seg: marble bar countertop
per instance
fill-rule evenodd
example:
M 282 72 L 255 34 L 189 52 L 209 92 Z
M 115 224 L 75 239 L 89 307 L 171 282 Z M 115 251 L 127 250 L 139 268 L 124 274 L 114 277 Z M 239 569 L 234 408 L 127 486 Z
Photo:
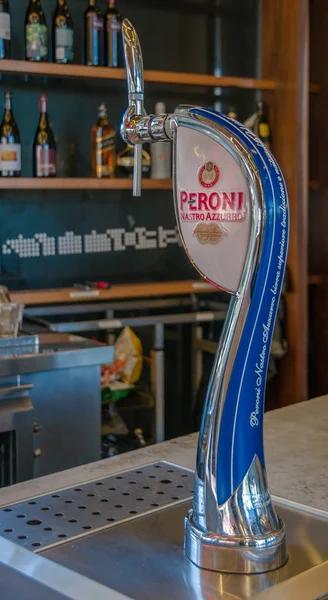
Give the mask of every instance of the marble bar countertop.
M 328 511 L 328 395 L 320 398 L 297 404 L 266 413 L 265 418 L 265 444 L 267 467 L 270 491 L 274 495 L 312 507 Z M 197 439 L 197 434 L 192 434 L 153 446 L 64 471 L 2 489 L 0 489 L 0 507 L 36 496 L 79 484 L 160 460 L 167 460 L 194 470 Z

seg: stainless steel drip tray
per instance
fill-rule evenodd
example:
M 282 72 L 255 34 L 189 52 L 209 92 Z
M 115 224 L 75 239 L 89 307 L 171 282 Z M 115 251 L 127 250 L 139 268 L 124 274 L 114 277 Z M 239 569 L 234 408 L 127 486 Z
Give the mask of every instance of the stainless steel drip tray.
M 44 556 L 136 600 L 179 600 L 238 599 L 251 598 L 270 587 L 301 573 L 328 559 L 328 518 L 321 511 L 310 512 L 295 505 L 276 502 L 278 513 L 285 522 L 287 530 L 289 555 L 288 563 L 278 571 L 259 575 L 233 575 L 202 571 L 188 561 L 183 554 L 184 517 L 190 505 L 190 500 L 180 504 L 154 512 L 77 540 L 43 552 Z
M 100 479 L 0 508 L 0 534 L 8 540 L 44 556 L 49 559 L 135 600 L 176 600 L 241 599 L 252 598 L 265 590 L 311 569 L 328 559 L 328 515 L 321 511 L 311 511 L 299 505 L 279 500 L 275 502 L 278 513 L 286 524 L 289 559 L 284 567 L 274 572 L 258 575 L 229 575 L 200 570 L 186 559 L 183 552 L 184 518 L 191 505 L 193 489 L 193 472 L 172 463 L 160 461 Z M 292 600 L 302 596 L 293 594 Z

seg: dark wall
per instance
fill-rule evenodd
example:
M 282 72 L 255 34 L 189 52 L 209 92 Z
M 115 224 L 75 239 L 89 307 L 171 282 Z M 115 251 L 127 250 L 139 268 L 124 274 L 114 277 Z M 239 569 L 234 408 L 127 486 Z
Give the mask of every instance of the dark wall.
M 142 201 L 132 198 L 129 191 L 93 192 L 70 192 L 68 197 L 62 192 L 51 192 L 36 195 L 32 192 L 10 192 L 0 204 L 2 251 L 2 265 L 5 270 L 5 277 L 10 279 L 10 287 L 22 287 L 26 284 L 37 287 L 57 285 L 67 285 L 84 280 L 106 279 L 112 282 L 143 281 L 192 278 L 196 275 L 179 244 L 173 212 L 173 203 L 166 192 L 144 192 Z
M 196 276 L 177 241 L 171 191 L 146 191 L 140 199 L 132 199 L 129 191 L 64 191 L 57 192 L 1 191 L 0 216 L 1 280 L 13 288 L 58 286 L 96 277 L 116 281 L 178 279 Z M 145 68 L 151 69 L 206 73 L 220 68 L 222 75 L 256 76 L 258 0 L 205 1 L 167 0 L 120 0 L 118 4 L 122 14 L 129 17 L 136 27 L 143 47 Z M 102 101 L 108 104 L 110 119 L 117 127 L 126 104 L 125 82 L 105 82 L 64 80 L 42 77 L 11 76 L 3 74 L 0 85 L 0 91 L 11 90 L 14 96 L 14 111 L 21 135 L 22 147 L 23 177 L 32 176 L 32 144 L 38 120 L 38 97 L 41 92 L 49 95 L 49 110 L 58 148 L 58 176 L 91 176 L 91 130 L 96 118 L 97 107 Z M 156 100 L 164 100 L 170 112 L 180 103 L 211 105 L 221 98 L 223 111 L 234 102 L 242 119 L 253 110 L 254 94 L 248 91 L 239 92 L 149 84 L 146 88 L 146 108 L 151 111 Z M 13 27 L 12 58 L 24 58 L 24 16 L 28 0 L 10 0 Z M 83 14 L 88 0 L 68 0 L 75 27 L 75 62 L 82 62 L 82 39 Z M 56 0 L 42 0 L 49 27 Z M 99 7 L 105 8 L 105 0 L 99 0 Z M 118 148 L 124 146 L 118 137 Z

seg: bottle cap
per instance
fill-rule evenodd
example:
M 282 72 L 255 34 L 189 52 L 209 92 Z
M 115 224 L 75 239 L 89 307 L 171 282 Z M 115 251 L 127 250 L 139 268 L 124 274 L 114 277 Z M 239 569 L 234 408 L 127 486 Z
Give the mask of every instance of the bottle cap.
M 12 96 L 11 92 L 7 91 L 5 91 L 4 94 L 4 105 L 7 110 L 10 110 L 11 108 L 11 100 Z
M 155 105 L 155 115 L 159 115 L 166 114 L 166 107 L 164 103 L 162 102 L 157 102 Z
M 48 96 L 44 94 L 41 94 L 39 100 L 40 108 L 40 112 L 45 112 L 47 111 L 48 101 Z

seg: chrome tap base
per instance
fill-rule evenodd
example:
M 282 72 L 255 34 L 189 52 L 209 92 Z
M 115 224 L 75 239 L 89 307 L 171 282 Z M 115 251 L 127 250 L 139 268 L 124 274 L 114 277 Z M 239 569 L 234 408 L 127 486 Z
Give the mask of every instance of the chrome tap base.
M 225 537 L 199 530 L 193 522 L 193 511 L 191 510 L 185 520 L 185 539 L 184 544 L 186 557 L 198 567 L 212 571 L 245 574 L 257 574 L 275 570 L 283 566 L 288 561 L 284 523 L 279 518 L 279 528 L 266 536 L 247 538 Z

